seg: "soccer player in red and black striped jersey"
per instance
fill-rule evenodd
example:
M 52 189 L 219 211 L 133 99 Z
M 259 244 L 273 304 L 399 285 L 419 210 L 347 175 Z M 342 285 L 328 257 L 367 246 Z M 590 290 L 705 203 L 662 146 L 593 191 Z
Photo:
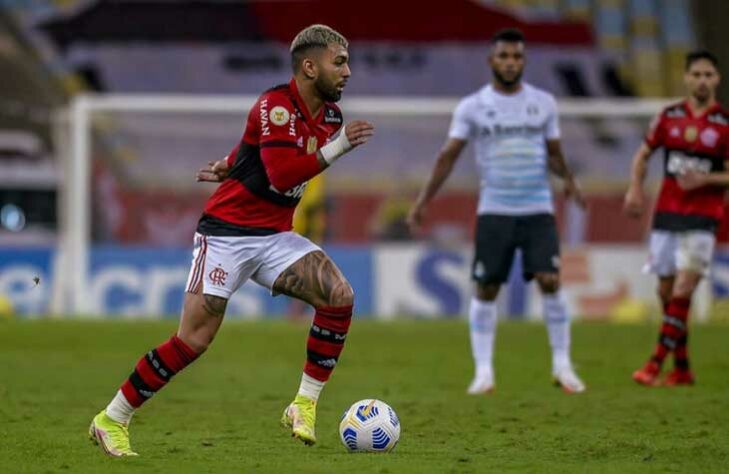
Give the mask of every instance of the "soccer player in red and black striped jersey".
M 273 295 L 285 294 L 307 302 L 316 309 L 307 341 L 307 355 L 299 390 L 294 400 L 285 410 L 281 422 L 306 444 L 315 443 L 315 408 L 321 391 L 338 361 L 351 321 L 354 295 L 351 286 L 332 260 L 315 244 L 291 231 L 293 214 L 308 181 L 352 149 L 367 142 L 375 130 L 369 122 L 353 121 L 344 126 L 341 111 L 336 105 L 350 76 L 348 43 L 341 34 L 324 25 L 313 25 L 301 31 L 290 45 L 294 75 L 289 83 L 266 91 L 250 110 L 243 137 L 227 157 L 198 172 L 197 180 L 221 183 L 206 205 L 195 235 L 195 245 L 179 329 L 174 336 L 142 357 L 109 405 L 96 416 L 90 426 L 90 437 L 108 454 L 116 456 L 136 455 L 130 446 L 127 428 L 134 411 L 204 352 L 212 342 L 221 324 L 229 298 L 248 278 L 270 289 Z
M 700 281 L 709 269 L 715 243 L 715 232 L 723 216 L 726 190 L 729 182 L 729 113 L 717 103 L 715 94 L 720 80 L 717 59 L 710 52 L 699 51 L 687 54 L 684 79 L 689 95 L 684 101 L 665 108 L 654 120 L 644 142 L 637 151 L 632 164 L 631 183 L 625 198 L 625 210 L 630 216 L 639 217 L 645 210 L 645 198 L 642 187 L 646 172 L 647 162 L 654 150 L 661 147 L 664 151 L 664 178 L 653 216 L 653 227 L 650 239 L 650 254 L 647 269 L 658 276 L 658 293 L 662 304 L 664 317 L 655 351 L 647 363 L 633 374 L 633 380 L 644 385 L 689 385 L 694 383 L 694 376 L 690 368 L 687 346 L 688 340 L 688 319 L 692 295 Z M 664 359 L 673 352 L 675 368 L 661 382 L 659 378 Z

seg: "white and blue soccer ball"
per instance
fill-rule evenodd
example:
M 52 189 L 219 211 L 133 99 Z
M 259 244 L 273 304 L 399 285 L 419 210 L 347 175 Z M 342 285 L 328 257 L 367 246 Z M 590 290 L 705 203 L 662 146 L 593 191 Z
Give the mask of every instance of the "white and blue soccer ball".
M 387 452 L 393 450 L 399 440 L 401 428 L 399 418 L 393 409 L 382 401 L 374 399 L 365 399 L 356 402 L 344 413 L 341 419 L 339 430 L 342 442 L 349 451 L 372 452 Z

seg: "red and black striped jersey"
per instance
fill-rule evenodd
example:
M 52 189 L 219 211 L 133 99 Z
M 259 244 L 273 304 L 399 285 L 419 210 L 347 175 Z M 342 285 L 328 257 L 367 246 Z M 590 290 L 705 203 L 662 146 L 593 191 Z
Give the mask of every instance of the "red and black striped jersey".
M 312 117 L 298 91 L 296 83 L 293 78 L 288 84 L 275 87 L 262 94 L 250 111 L 243 136 L 238 144 L 227 157 L 231 172 L 209 199 L 198 227 L 198 232 L 209 235 L 262 235 L 291 230 L 294 210 L 302 196 L 308 180 L 320 172 L 321 167 L 315 153 L 343 126 L 343 119 L 340 109 L 333 103 L 326 103 L 317 116 Z
M 704 173 L 725 171 L 725 163 L 729 158 L 729 115 L 718 103 L 699 116 L 693 114 L 687 102 L 683 102 L 666 107 L 654 120 L 644 140 L 651 149 L 664 148 L 664 176 L 653 219 L 653 229 L 674 231 L 695 230 L 715 231 L 724 213 L 725 188 L 717 186 L 707 186 L 687 191 L 680 188 L 675 177 L 689 169 Z

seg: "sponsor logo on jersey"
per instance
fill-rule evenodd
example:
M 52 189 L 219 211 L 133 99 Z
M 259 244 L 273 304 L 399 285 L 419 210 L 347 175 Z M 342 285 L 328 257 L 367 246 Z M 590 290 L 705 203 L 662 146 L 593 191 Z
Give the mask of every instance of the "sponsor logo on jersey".
M 267 99 L 265 99 L 260 102 L 259 110 L 260 114 L 261 126 L 261 135 L 266 136 L 270 135 L 269 121 L 267 103 Z
M 711 148 L 715 147 L 717 143 L 719 138 L 719 134 L 714 128 L 708 127 L 701 132 L 700 137 L 701 143 L 707 147 Z
M 341 124 L 342 122 L 342 117 L 337 115 L 335 110 L 331 108 L 327 109 L 326 108 L 326 112 L 324 116 L 324 122 L 327 123 L 334 123 Z
M 308 182 L 304 182 L 282 193 L 287 197 L 295 199 L 299 199 L 302 197 Z
M 720 113 L 716 113 L 708 116 L 707 119 L 709 122 L 714 123 L 721 125 L 725 125 L 723 126 L 729 125 L 729 121 L 726 116 Z
M 486 126 L 481 128 L 480 132 L 481 136 L 486 137 L 490 136 L 492 134 L 499 136 L 509 136 L 522 135 L 539 134 L 543 132 L 543 128 L 539 126 L 525 125 L 495 125 L 491 127 Z
M 526 110 L 528 115 L 532 116 L 540 114 L 539 113 L 539 108 L 536 106 L 538 105 L 530 104 L 529 103 Z
M 667 118 L 682 118 L 686 116 L 685 112 L 681 106 L 667 110 L 665 114 Z
M 671 151 L 668 156 L 667 167 L 667 171 L 671 174 L 684 174 L 685 172 L 690 170 L 702 173 L 710 173 L 712 166 L 712 161 L 689 155 L 679 151 Z
M 306 147 L 307 154 L 310 154 L 316 152 L 318 148 L 317 149 L 318 142 L 317 138 L 314 136 L 312 136 L 308 138 L 307 143 L 307 149 Z
M 282 106 L 276 106 L 271 109 L 269 116 L 271 122 L 276 125 L 282 126 L 289 122 L 290 116 L 288 110 Z
M 218 266 L 209 273 L 209 277 L 213 285 L 220 286 L 224 286 L 228 273 L 220 267 Z
M 684 139 L 688 142 L 694 142 L 697 138 L 698 134 L 698 130 L 696 126 L 689 126 L 685 129 L 684 134 Z
M 295 127 L 296 119 L 296 114 L 290 114 L 289 125 L 289 136 L 295 137 L 296 135 L 296 125 Z

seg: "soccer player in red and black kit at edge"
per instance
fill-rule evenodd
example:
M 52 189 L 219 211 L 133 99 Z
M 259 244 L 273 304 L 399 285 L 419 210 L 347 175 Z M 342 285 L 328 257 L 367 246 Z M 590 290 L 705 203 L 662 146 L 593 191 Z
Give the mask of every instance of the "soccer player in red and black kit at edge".
M 707 274 L 711 263 L 715 240 L 715 232 L 724 213 L 725 191 L 729 183 L 729 113 L 717 103 L 715 95 L 720 79 L 717 59 L 709 52 L 697 51 L 686 56 L 684 81 L 689 94 L 685 100 L 664 109 L 654 120 L 644 142 L 634 156 L 631 173 L 631 183 L 625 198 L 625 210 L 630 216 L 639 217 L 645 210 L 646 199 L 642 187 L 649 157 L 656 148 L 664 148 L 664 178 L 654 211 L 647 270 L 658 275 L 658 292 L 664 315 L 657 344 L 654 353 L 642 368 L 633 373 L 633 380 L 644 385 L 689 385 L 694 383 L 694 376 L 689 365 L 688 348 L 688 319 L 692 295 L 703 276 Z M 675 369 L 659 381 L 663 362 L 671 351 L 674 356 Z
M 169 339 L 143 356 L 108 406 L 93 419 L 88 435 L 108 454 L 114 456 L 137 455 L 130 447 L 128 425 L 134 411 L 204 352 L 212 342 L 222 322 L 228 299 L 248 278 L 268 288 L 273 295 L 285 294 L 309 303 L 316 309 L 307 341 L 307 355 L 299 390 L 293 402 L 284 410 L 281 423 L 292 431 L 292 435 L 307 444 L 315 443 L 316 402 L 342 351 L 352 316 L 354 294 L 351 286 L 334 263 L 319 247 L 291 230 L 294 210 L 302 195 L 307 182 L 353 148 L 363 144 L 373 135 L 374 127 L 365 121 L 353 121 L 344 126 L 341 111 L 336 105 L 351 74 L 348 63 L 348 43 L 341 34 L 324 25 L 312 25 L 298 33 L 291 45 L 293 77 L 288 84 L 275 87 L 262 94 L 249 113 L 243 137 L 228 156 L 199 171 L 197 180 L 221 183 L 206 205 L 195 235 L 193 256 L 178 332 Z

